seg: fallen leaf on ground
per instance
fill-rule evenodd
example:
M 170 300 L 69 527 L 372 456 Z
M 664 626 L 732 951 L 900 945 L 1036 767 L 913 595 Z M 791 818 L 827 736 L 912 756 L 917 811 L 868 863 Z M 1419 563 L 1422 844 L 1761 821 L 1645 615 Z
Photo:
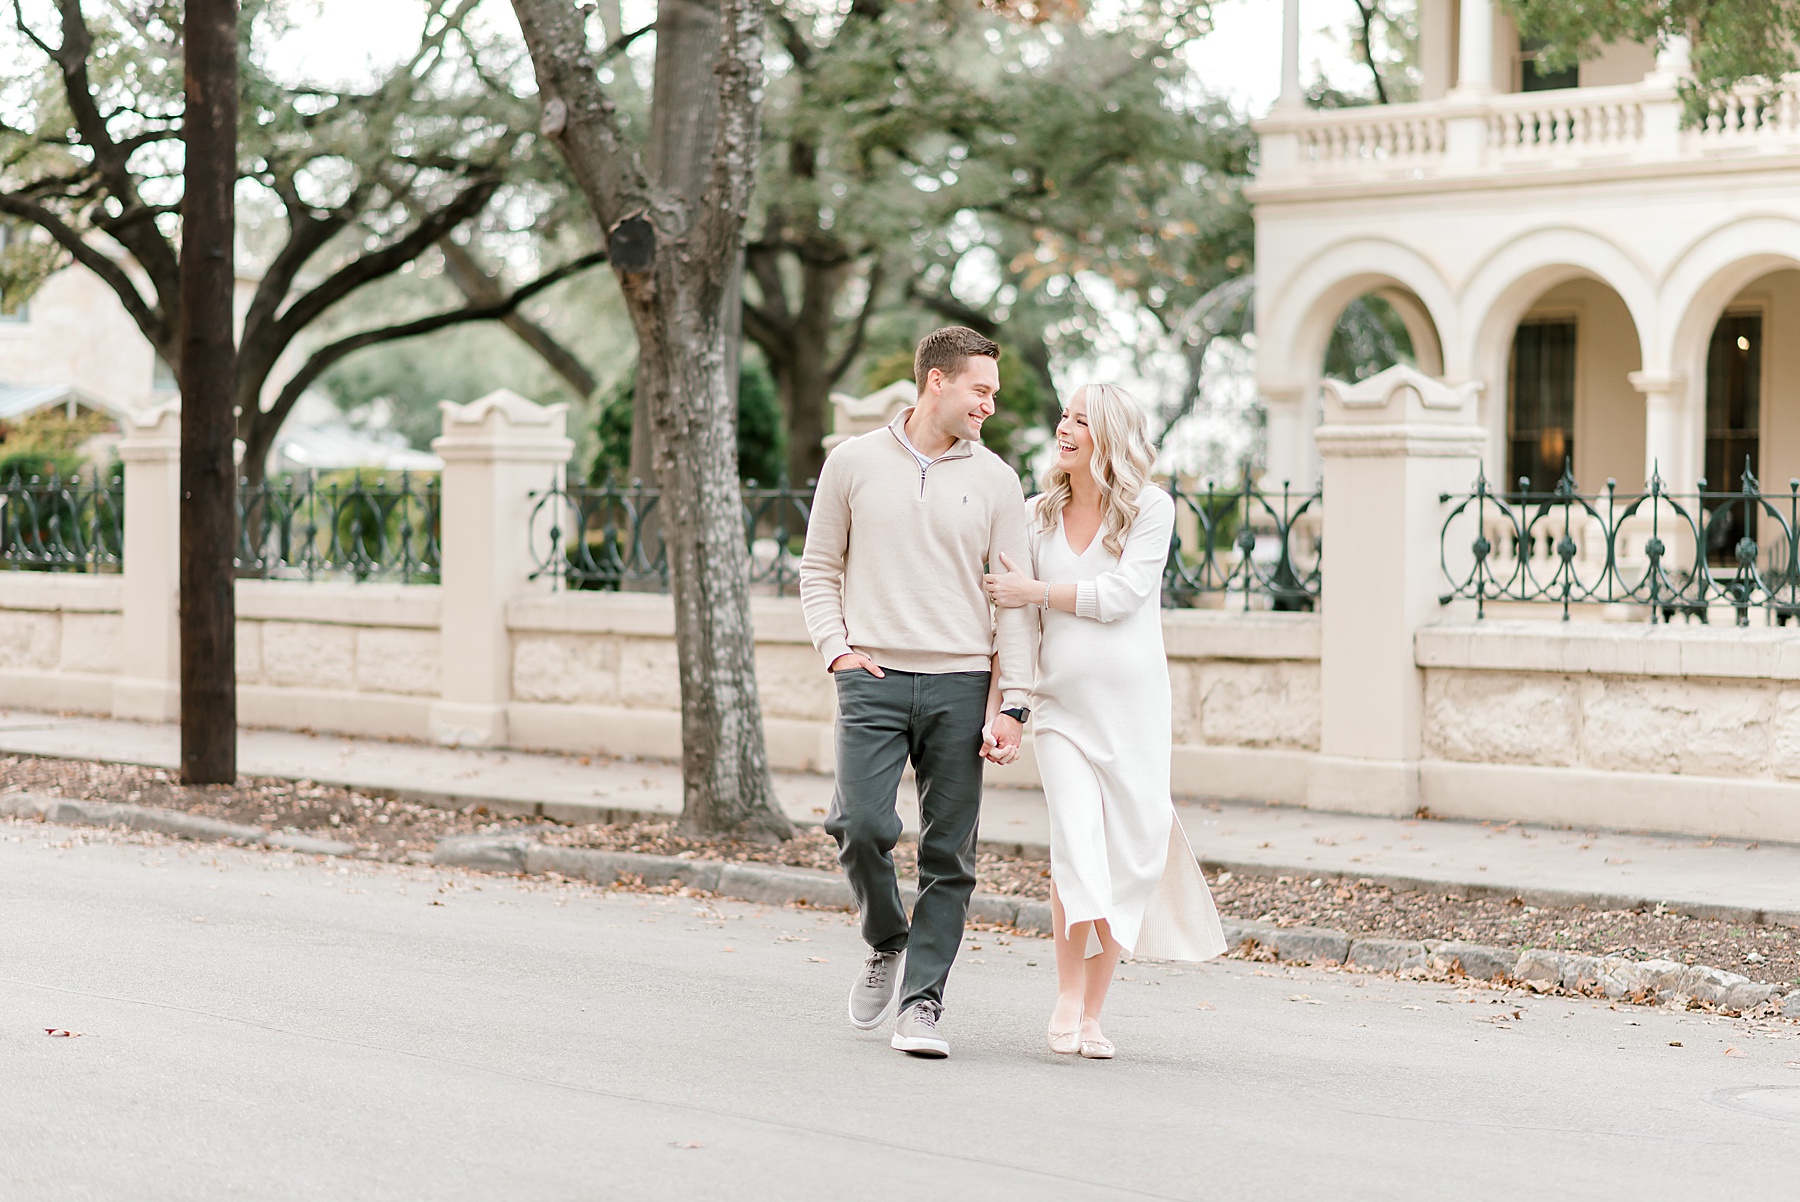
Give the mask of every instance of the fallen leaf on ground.
M 1724 1055 L 1739 1057 L 1747 1056 L 1747 1053 L 1735 1047 L 1726 1047 Z
M 51 1037 L 65 1038 L 81 1037 L 84 1033 L 65 1029 L 45 1028 L 45 1034 Z
M 702 1143 L 695 1141 L 671 1141 L 670 1146 L 679 1149 L 698 1149 L 704 1147 Z
M 1196 1003 L 1196 1009 L 1206 1011 L 1212 1011 L 1216 1009 L 1210 1002 L 1203 1001 Z
M 1404 1010 L 1422 1011 L 1423 1007 L 1418 1005 L 1414 1005 L 1408 1004 L 1401 1007 Z
M 1290 995 L 1288 1000 L 1305 1004 L 1321 1005 L 1326 1004 L 1323 1000 L 1313 998 L 1307 995 L 1301 994 L 1299 995 Z
M 735 952 L 735 948 L 731 946 L 726 946 L 722 948 L 722 952 L 730 953 Z
M 828 961 L 826 957 L 812 956 L 807 956 L 806 961 L 814 963 L 827 963 Z
M 1668 1047 L 1684 1047 L 1682 1041 L 1669 1041 Z

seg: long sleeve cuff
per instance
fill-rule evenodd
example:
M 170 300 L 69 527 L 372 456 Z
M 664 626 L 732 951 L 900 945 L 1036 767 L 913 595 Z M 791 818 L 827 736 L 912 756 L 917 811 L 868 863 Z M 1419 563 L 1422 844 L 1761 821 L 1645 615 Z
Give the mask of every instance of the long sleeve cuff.
M 1075 616 L 1097 620 L 1100 616 L 1097 588 L 1094 581 L 1082 581 L 1077 583 Z
M 826 639 L 819 649 L 824 659 L 825 667 L 828 673 L 836 659 L 844 655 L 853 653 L 853 649 L 844 637 L 835 637 Z
M 1029 707 L 1031 695 L 1030 689 L 1004 689 L 1001 693 L 1001 708 Z

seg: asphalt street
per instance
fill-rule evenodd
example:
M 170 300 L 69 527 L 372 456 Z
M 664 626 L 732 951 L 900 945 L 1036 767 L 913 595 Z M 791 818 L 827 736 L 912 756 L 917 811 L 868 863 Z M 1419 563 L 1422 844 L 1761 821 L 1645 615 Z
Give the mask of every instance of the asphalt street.
M 947 1062 L 912 1060 L 846 1023 L 842 1000 L 862 947 L 846 914 L 628 893 L 427 868 L 336 861 L 0 821 L 0 1198 L 13 1202 L 59 1199 L 981 1199 L 1352 1199 L 1689 1198 L 1721 1191 L 1790 1197 L 1800 1166 L 1800 1026 L 1246 962 L 1123 966 L 1107 1025 L 1121 1058 L 1108 1064 L 1053 1057 L 1042 1040 L 1054 977 L 1047 942 L 973 932 L 952 981 L 946 1029 L 955 1050 Z

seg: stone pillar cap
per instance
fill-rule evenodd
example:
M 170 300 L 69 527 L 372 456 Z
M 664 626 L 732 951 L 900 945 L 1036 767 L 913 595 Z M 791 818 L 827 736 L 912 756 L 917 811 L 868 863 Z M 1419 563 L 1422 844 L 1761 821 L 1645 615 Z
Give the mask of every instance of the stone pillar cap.
M 1325 425 L 1472 425 L 1476 423 L 1475 403 L 1482 387 L 1479 382 L 1471 381 L 1452 386 L 1401 363 L 1353 385 L 1329 378 L 1323 382 Z

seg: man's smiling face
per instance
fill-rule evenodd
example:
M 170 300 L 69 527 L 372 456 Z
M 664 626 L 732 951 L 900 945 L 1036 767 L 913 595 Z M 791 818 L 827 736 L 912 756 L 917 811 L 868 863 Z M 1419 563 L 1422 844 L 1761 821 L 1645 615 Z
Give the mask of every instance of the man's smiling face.
M 999 388 L 997 360 L 984 355 L 972 355 L 965 358 L 962 369 L 955 376 L 947 377 L 936 369 L 932 370 L 929 385 L 939 392 L 938 416 L 939 429 L 945 436 L 979 442 L 983 422 L 995 412 Z

